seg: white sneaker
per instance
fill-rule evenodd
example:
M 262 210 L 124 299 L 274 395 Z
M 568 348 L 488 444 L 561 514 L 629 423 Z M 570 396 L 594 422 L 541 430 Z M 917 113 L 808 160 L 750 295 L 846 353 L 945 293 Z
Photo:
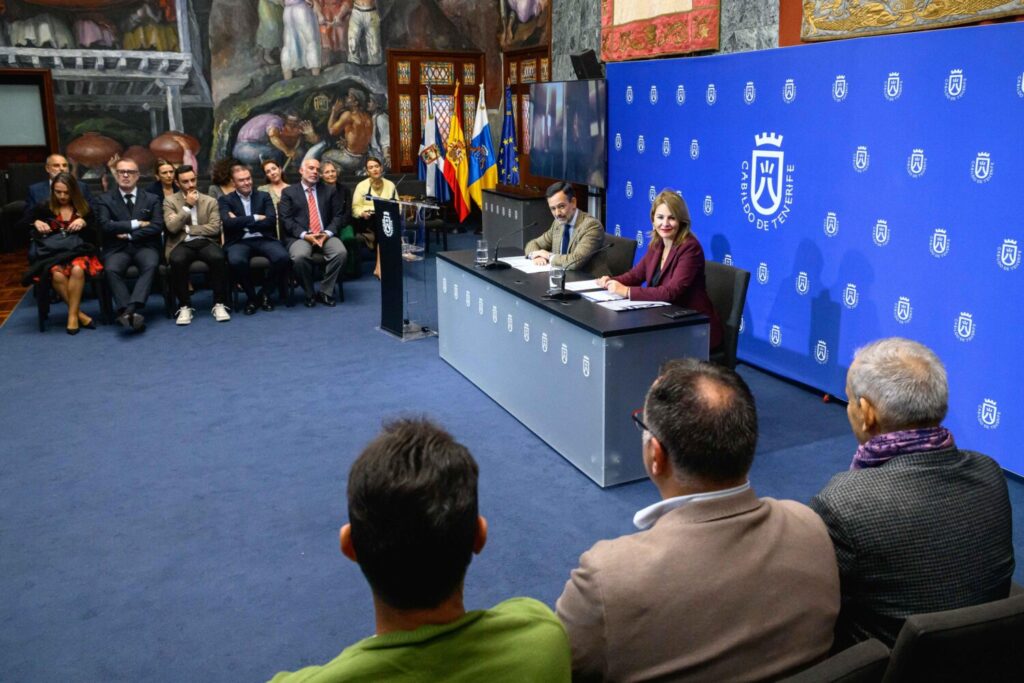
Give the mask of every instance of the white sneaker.
M 231 317 L 225 305 L 217 302 L 212 309 L 212 314 L 217 322 L 224 322 L 229 321 Z
M 176 324 L 181 326 L 188 325 L 192 322 L 194 310 L 189 307 L 183 306 L 177 310 Z

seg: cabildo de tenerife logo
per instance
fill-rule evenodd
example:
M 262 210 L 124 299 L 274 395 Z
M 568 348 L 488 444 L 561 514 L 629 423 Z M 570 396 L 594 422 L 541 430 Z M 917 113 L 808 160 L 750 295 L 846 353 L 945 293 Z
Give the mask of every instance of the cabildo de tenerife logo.
M 832 94 L 834 101 L 841 102 L 845 100 L 848 93 L 848 89 L 846 77 L 844 74 L 837 74 L 833 83 Z
M 650 185 L 649 190 L 648 197 L 649 195 L 649 201 L 653 203 L 657 196 L 657 191 L 655 185 Z
M 621 133 L 616 133 L 614 140 L 614 146 L 617 152 L 622 149 L 622 138 Z
M 886 219 L 879 219 L 874 226 L 872 234 L 873 241 L 876 246 L 883 247 L 887 245 L 890 239 L 890 230 Z
M 1010 271 L 1017 269 L 1021 263 L 1021 253 L 1019 249 L 1017 240 L 1008 238 L 1003 241 L 1000 247 L 997 260 L 999 265 L 1003 270 Z
M 867 146 L 862 145 L 857 147 L 853 156 L 853 168 L 859 173 L 863 173 L 868 169 L 870 162 L 870 158 Z
M 631 181 L 626 181 L 625 192 L 627 198 L 630 199 L 633 197 L 633 185 Z
M 636 234 L 636 238 L 635 239 L 637 244 L 637 248 L 643 248 L 644 244 L 644 234 L 642 230 L 638 230 Z
M 769 341 L 771 345 L 775 347 L 779 347 L 782 342 L 782 338 L 781 329 L 778 324 L 773 324 L 770 329 L 769 334 Z
M 632 104 L 634 99 L 634 93 L 632 85 L 627 85 L 625 92 L 625 100 L 628 104 Z
M 1024 71 L 1017 78 L 1017 93 L 1019 97 L 1024 98 Z
M 671 152 L 671 145 L 669 137 L 664 137 L 662 144 L 662 154 L 666 157 L 670 156 Z
M 776 229 L 786 221 L 789 215 L 793 201 L 793 194 L 795 165 L 785 163 L 785 156 L 782 148 L 783 136 L 773 133 L 763 133 L 755 136 L 755 146 L 750 161 L 744 160 L 741 165 L 741 179 L 740 188 L 741 206 L 748 219 L 759 230 Z
M 837 216 L 835 212 L 827 212 L 824 222 L 823 228 L 825 235 L 831 238 L 837 236 L 839 229 L 839 224 Z
M 751 105 L 756 99 L 756 89 L 753 81 L 747 81 L 744 88 L 743 95 L 743 100 L 747 105 Z
M 384 235 L 389 238 L 393 236 L 394 232 L 394 227 L 391 215 L 389 212 L 383 212 L 381 219 L 381 224 Z
M 698 139 L 692 139 L 690 145 L 689 151 L 691 160 L 695 160 L 698 159 L 700 154 L 700 147 Z
M 974 338 L 976 330 L 972 314 L 967 312 L 960 312 L 959 316 L 955 319 L 954 330 L 955 334 L 958 340 L 962 342 L 969 342 Z
M 756 276 L 758 283 L 763 285 L 768 283 L 769 277 L 769 271 L 767 263 L 762 261 L 760 262 L 756 272 Z
M 883 92 L 886 100 L 891 101 L 895 101 L 901 96 L 903 84 L 899 72 L 890 72 L 885 82 L 884 88 Z
M 784 81 L 782 93 L 783 101 L 787 104 L 792 103 L 796 97 L 796 88 L 794 79 L 789 78 Z
M 815 346 L 815 359 L 818 363 L 823 365 L 828 362 L 829 354 L 828 344 L 823 340 L 819 339 Z
M 686 95 L 685 88 L 683 84 L 678 84 L 676 91 L 676 97 L 675 97 L 677 105 L 681 106 L 685 103 L 686 99 Z
M 636 146 L 637 151 L 639 154 L 643 154 L 646 148 L 645 139 L 642 134 L 638 136 Z
M 716 87 L 714 83 L 709 83 L 706 90 L 706 101 L 709 106 L 711 106 L 715 104 L 717 100 L 717 92 Z
M 991 180 L 994 170 L 994 166 L 989 152 L 979 152 L 971 165 L 971 176 L 973 181 L 980 184 L 985 183 Z
M 912 320 L 913 310 L 909 297 L 900 296 L 897 300 L 894 306 L 894 317 L 897 322 L 901 324 L 907 324 Z
M 731 254 L 728 253 L 723 256 L 722 264 L 732 266 L 734 262 L 733 263 L 733 258 Z
M 923 149 L 914 148 L 907 160 L 907 173 L 913 178 L 918 178 L 924 175 L 927 165 L 927 161 Z
M 942 258 L 948 255 L 949 251 L 949 238 L 946 230 L 938 227 L 933 233 L 930 240 L 930 252 L 933 257 L 938 258 Z
M 614 227 L 614 235 L 620 238 L 622 233 L 621 224 L 616 223 Z
M 993 399 L 985 398 L 978 408 L 977 413 L 979 424 L 986 429 L 994 429 L 999 426 L 1001 414 L 998 408 L 997 402 Z
M 713 214 L 714 208 L 713 200 L 711 195 L 706 195 L 704 199 L 703 206 L 703 211 L 706 216 L 710 216 Z
M 795 288 L 798 294 L 805 295 L 809 293 L 809 281 L 808 274 L 801 270 L 797 275 L 795 282 Z
M 944 89 L 944 93 L 947 99 L 954 101 L 962 97 L 966 87 L 966 79 L 963 73 L 963 69 L 952 69 L 945 80 Z
M 657 86 L 652 84 L 649 91 L 649 101 L 651 105 L 657 104 L 658 100 L 658 93 Z
M 848 309 L 852 310 L 856 308 L 859 302 L 859 294 L 855 283 L 847 283 L 843 293 L 843 303 Z

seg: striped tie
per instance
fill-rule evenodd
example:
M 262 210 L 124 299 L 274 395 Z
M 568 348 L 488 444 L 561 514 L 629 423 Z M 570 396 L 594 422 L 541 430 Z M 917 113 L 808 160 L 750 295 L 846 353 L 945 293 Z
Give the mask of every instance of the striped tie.
M 321 221 L 317 208 L 315 199 L 313 193 L 315 188 L 308 188 L 306 191 L 309 217 L 310 231 L 311 234 L 317 234 L 323 231 L 323 227 Z

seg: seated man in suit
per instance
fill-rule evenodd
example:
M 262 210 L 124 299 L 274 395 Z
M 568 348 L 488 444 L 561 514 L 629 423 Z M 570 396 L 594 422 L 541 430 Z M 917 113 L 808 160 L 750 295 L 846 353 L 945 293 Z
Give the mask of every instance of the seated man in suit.
M 271 284 L 279 282 L 289 263 L 288 252 L 276 237 L 276 211 L 269 193 L 253 190 L 252 170 L 246 166 L 235 166 L 232 173 L 235 191 L 218 198 L 220 216 L 224 230 L 225 248 L 230 269 L 246 293 L 247 301 L 244 310 L 245 315 L 252 315 L 261 307 L 266 311 L 273 311 L 274 307 L 266 291 Z M 265 256 L 270 263 L 263 288 L 256 294 L 250 268 L 250 258 L 255 255 Z
M 328 306 L 335 306 L 333 291 L 347 256 L 347 251 L 338 236 L 346 216 L 343 212 L 342 200 L 336 189 L 320 182 L 319 175 L 320 162 L 313 158 L 305 158 L 300 167 L 301 182 L 289 186 L 282 191 L 279 209 L 282 232 L 287 235 L 286 242 L 293 266 L 301 281 L 305 294 L 305 306 L 312 307 L 317 301 Z M 322 251 L 326 261 L 319 292 L 314 292 L 311 257 L 315 251 Z
M 451 683 L 487 681 L 569 682 L 569 648 L 563 627 L 548 607 L 530 598 L 510 598 L 487 610 L 466 611 L 463 600 L 464 577 L 473 554 L 481 553 L 487 537 L 487 522 L 478 512 L 478 466 L 468 450 L 440 428 L 425 420 L 402 420 L 389 424 L 353 463 L 348 481 L 348 522 L 340 530 L 340 547 L 345 556 L 358 563 L 372 590 L 376 619 L 376 634 L 350 646 L 328 664 L 277 674 L 272 683 L 297 683 L 301 681 L 443 681 Z
M 840 572 L 842 603 L 836 630 L 836 649 L 873 637 L 892 647 L 907 616 L 975 605 L 1007 597 L 1015 565 L 1011 528 L 1011 510 L 1005 478 L 998 464 L 987 456 L 957 448 L 952 434 L 941 425 L 947 413 L 948 391 L 946 371 L 934 352 L 916 341 L 888 337 L 857 350 L 847 375 L 848 418 L 859 444 L 849 471 L 837 474 L 810 503 L 827 525 L 835 547 Z
M 214 299 L 212 314 L 216 321 L 223 322 L 231 320 L 226 305 L 227 265 L 221 242 L 222 225 L 217 200 L 206 194 L 199 194 L 195 170 L 189 165 L 180 165 L 175 171 L 175 179 L 181 191 L 164 199 L 163 209 L 167 235 L 165 250 L 171 273 L 172 286 L 180 305 L 176 318 L 176 325 L 187 325 L 192 322 L 194 310 L 191 306 L 190 277 L 189 272 L 192 263 L 199 259 L 208 265 L 210 281 Z
M 161 235 L 164 229 L 161 198 L 138 188 L 139 170 L 135 160 L 124 158 L 116 162 L 114 171 L 117 188 L 97 197 L 94 203 L 99 226 L 103 236 L 103 256 L 104 270 L 117 310 L 117 322 L 127 330 L 141 333 L 145 328 L 144 317 L 136 311 L 143 309 L 150 292 L 160 259 Z M 130 294 L 125 281 L 125 274 L 133 263 L 137 267 L 139 274 Z
M 634 422 L 642 433 L 642 457 L 646 471 L 663 499 L 637 513 L 632 522 L 641 532 L 598 543 L 582 555 L 555 607 L 569 634 L 575 680 L 765 680 L 779 678 L 827 656 L 839 607 L 839 576 L 827 530 L 813 511 L 798 502 L 759 498 L 747 481 L 759 431 L 754 399 L 744 380 L 732 370 L 693 359 L 669 361 L 648 391 L 643 410 L 634 412 Z
M 566 270 L 586 269 L 592 257 L 604 244 L 604 229 L 596 218 L 577 208 L 577 202 L 572 185 L 565 182 L 556 182 L 548 187 L 546 194 L 548 206 L 555 220 L 548 231 L 527 243 L 525 247 L 526 255 L 538 265 L 550 264 L 564 267 Z
M 47 180 L 36 182 L 29 186 L 21 221 L 25 225 L 30 225 L 35 207 L 40 203 L 48 202 L 50 198 L 52 181 L 59 173 L 69 173 L 69 162 L 65 156 L 58 154 L 51 154 L 46 159 L 44 168 L 48 177 Z M 89 188 L 84 182 L 80 182 L 79 186 L 85 199 L 91 204 L 93 199 L 90 194 Z M 29 261 L 33 262 L 35 258 L 35 243 L 30 240 L 29 247 Z

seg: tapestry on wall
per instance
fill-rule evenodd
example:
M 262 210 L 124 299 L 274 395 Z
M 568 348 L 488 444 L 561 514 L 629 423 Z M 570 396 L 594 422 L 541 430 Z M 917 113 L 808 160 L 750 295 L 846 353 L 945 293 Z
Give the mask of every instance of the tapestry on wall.
M 928 0 L 898 3 L 866 0 L 804 0 L 801 38 L 806 41 L 817 41 L 896 33 L 972 23 L 1007 16 L 1024 14 L 1024 0 Z
M 719 0 L 602 0 L 601 58 L 605 61 L 622 61 L 719 49 L 720 4 Z

